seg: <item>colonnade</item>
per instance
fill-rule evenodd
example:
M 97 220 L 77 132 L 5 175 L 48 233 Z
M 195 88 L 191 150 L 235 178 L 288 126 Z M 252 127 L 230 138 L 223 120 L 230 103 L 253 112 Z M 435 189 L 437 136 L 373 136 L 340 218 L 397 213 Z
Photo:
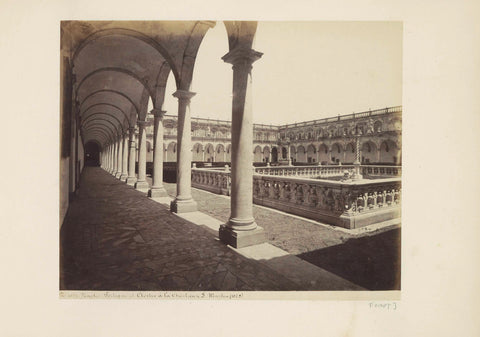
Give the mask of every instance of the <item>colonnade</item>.
M 250 48 L 235 48 L 222 58 L 225 62 L 233 64 L 232 138 L 231 149 L 231 176 L 232 180 L 231 191 L 231 213 L 229 221 L 220 227 L 219 236 L 222 241 L 235 247 L 242 247 L 265 242 L 265 234 L 262 228 L 257 225 L 253 216 L 253 173 L 252 169 L 253 155 L 252 149 L 253 139 L 253 121 L 251 101 L 252 64 L 263 55 Z M 153 182 L 151 187 L 146 180 L 146 134 L 145 129 L 149 122 L 144 121 L 137 121 L 138 133 L 138 176 L 135 175 L 135 152 L 136 148 L 135 137 L 135 129 L 132 125 L 125 134 L 118 135 L 118 139 L 113 139 L 101 152 L 101 167 L 116 177 L 139 190 L 146 192 L 151 198 L 167 196 L 163 183 L 163 137 L 164 133 L 162 120 L 166 112 L 158 108 L 154 108 L 151 112 L 154 116 L 154 147 Z M 186 90 L 178 90 L 172 95 L 178 99 L 177 165 L 177 191 L 175 199 L 170 203 L 170 211 L 177 213 L 193 212 L 197 211 L 197 204 L 191 193 L 191 170 L 192 154 L 190 102 L 196 93 Z

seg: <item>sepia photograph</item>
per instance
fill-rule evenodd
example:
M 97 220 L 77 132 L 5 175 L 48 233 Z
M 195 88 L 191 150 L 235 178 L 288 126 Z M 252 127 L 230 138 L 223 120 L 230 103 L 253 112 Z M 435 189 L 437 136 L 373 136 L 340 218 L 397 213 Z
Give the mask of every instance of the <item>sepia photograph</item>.
M 132 1 L 94 0 L 0 1 L 0 64 L 2 103 L 2 190 L 0 220 L 1 311 L 0 336 L 137 337 L 179 336 L 218 337 L 272 336 L 285 337 L 425 337 L 480 336 L 478 316 L 480 274 L 478 266 L 480 229 L 475 192 L 479 190 L 480 60 L 480 2 L 471 0 L 445 1 L 330 1 L 212 0 L 192 1 L 140 0 Z
M 366 291 L 365 299 L 374 299 L 367 292 L 382 291 L 384 298 L 398 299 L 401 285 L 402 75 L 402 21 L 375 21 L 224 21 L 61 21 L 60 26 L 60 234 L 60 297 L 72 297 L 73 291 L 117 291 L 157 291 L 208 292 L 213 299 L 222 292 L 235 292 L 232 297 L 255 297 L 258 290 L 276 299 L 288 291 Z

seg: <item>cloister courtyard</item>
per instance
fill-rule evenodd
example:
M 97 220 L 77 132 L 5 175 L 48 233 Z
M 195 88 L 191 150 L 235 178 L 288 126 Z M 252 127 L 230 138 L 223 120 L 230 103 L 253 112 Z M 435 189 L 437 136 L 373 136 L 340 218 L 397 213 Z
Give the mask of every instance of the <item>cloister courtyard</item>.
M 352 231 L 318 223 L 260 206 L 254 206 L 254 215 L 257 222 L 267 232 L 267 241 L 261 245 L 237 249 L 222 244 L 218 239 L 218 226 L 228 220 L 229 198 L 193 188 L 192 195 L 198 203 L 199 211 L 182 216 L 169 212 L 169 202 L 175 195 L 175 184 L 164 183 L 169 197 L 151 199 L 141 192 L 113 177 L 98 167 L 86 167 L 82 175 L 78 195 L 68 211 L 61 233 L 61 290 L 184 290 L 188 291 L 209 290 L 238 291 L 269 290 L 400 290 L 400 230 L 398 221 Z

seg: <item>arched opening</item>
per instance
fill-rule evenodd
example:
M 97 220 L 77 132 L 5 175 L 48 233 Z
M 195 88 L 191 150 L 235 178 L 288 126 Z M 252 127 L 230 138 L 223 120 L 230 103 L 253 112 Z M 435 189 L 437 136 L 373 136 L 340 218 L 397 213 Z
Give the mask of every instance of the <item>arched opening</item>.
M 176 143 L 172 142 L 167 146 L 167 154 L 166 156 L 167 160 L 165 161 L 170 162 L 176 162 L 177 158 L 176 147 Z
M 297 149 L 297 162 L 305 163 L 307 162 L 307 158 L 305 149 L 303 145 L 299 145 Z
M 100 149 L 99 145 L 95 142 L 87 142 L 85 145 L 85 149 L 84 160 L 85 166 L 99 166 L 100 162 L 99 157 Z
M 310 163 L 315 163 L 316 161 L 316 151 L 315 147 L 311 144 L 307 147 L 307 162 Z
M 202 144 L 198 143 L 197 143 L 193 146 L 192 161 L 197 162 L 202 162 L 203 160 L 203 148 Z
M 225 149 L 223 145 L 222 144 L 218 144 L 216 148 L 216 151 L 215 162 L 224 162 L 225 160 Z
M 318 153 L 319 157 L 319 161 L 322 165 L 329 164 L 330 162 L 330 160 L 328 148 L 326 145 L 327 144 L 321 144 L 319 147 Z
M 290 152 L 291 162 L 293 163 L 297 161 L 296 150 L 295 146 L 290 146 Z
M 263 154 L 261 147 L 257 145 L 254 150 L 254 162 L 260 162 L 260 163 L 264 161 Z
M 271 162 L 270 154 L 270 150 L 269 146 L 265 146 L 263 150 L 263 157 L 264 155 L 263 161 L 266 162 Z
M 271 162 L 275 163 L 278 162 L 278 152 L 277 147 L 273 147 L 272 149 L 271 156 Z
M 353 164 L 356 158 L 356 148 L 354 143 L 350 143 L 348 144 L 347 144 L 345 152 L 345 160 L 344 158 L 345 164 Z
M 375 143 L 368 141 L 370 142 L 363 143 L 362 148 L 361 159 L 361 163 L 364 164 L 369 164 L 376 163 L 377 161 L 377 147 Z
M 331 158 L 332 162 L 337 163 L 343 163 L 344 159 L 343 154 L 343 149 L 341 145 L 337 143 L 334 143 L 332 147 Z
M 215 154 L 214 153 L 214 149 L 213 145 L 209 143 L 209 144 L 206 145 L 205 152 L 205 157 L 204 161 L 207 162 L 213 162 Z
M 146 144 L 146 161 L 149 162 L 153 162 L 153 147 L 151 142 L 149 141 L 147 141 Z
M 399 151 L 396 145 L 393 141 L 389 140 L 385 141 L 383 141 L 380 146 L 379 162 L 383 164 L 395 164 L 395 165 L 399 163 L 399 158 L 400 156 Z

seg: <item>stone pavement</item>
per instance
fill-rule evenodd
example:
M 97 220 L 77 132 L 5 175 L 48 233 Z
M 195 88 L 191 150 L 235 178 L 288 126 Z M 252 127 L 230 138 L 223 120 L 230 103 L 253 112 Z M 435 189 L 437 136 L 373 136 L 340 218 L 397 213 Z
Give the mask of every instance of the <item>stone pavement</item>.
M 278 249 L 267 244 L 236 250 L 219 242 L 214 232 L 169 212 L 168 207 L 146 197 L 144 193 L 137 191 L 97 167 L 85 167 L 81 180 L 78 195 L 71 204 L 60 233 L 60 290 L 235 290 L 239 291 L 258 290 L 356 290 L 363 289 L 354 284 L 285 252 Z

